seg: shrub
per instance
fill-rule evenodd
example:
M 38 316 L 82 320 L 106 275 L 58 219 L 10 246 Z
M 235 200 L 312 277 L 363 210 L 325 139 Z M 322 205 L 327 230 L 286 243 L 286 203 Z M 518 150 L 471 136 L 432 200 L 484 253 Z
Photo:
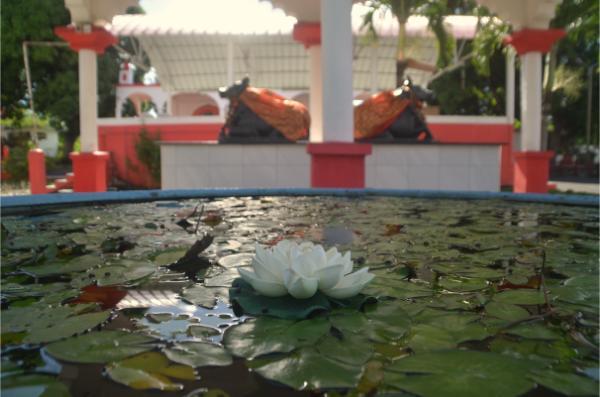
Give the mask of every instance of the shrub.
M 146 166 L 154 182 L 160 185 L 161 177 L 160 147 L 157 142 L 160 138 L 160 132 L 153 137 L 151 137 L 148 131 L 144 128 L 143 128 L 140 133 L 138 141 L 136 143 L 135 148 L 137 156 L 140 162 Z

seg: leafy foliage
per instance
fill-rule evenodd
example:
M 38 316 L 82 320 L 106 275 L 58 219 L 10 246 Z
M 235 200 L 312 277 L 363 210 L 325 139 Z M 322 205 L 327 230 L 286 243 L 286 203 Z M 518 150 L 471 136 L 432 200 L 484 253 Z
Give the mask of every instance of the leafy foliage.
M 160 133 L 153 137 L 152 138 L 146 129 L 142 129 L 140 132 L 139 138 L 135 145 L 136 154 L 140 162 L 147 167 L 153 180 L 156 184 L 160 184 L 161 178 L 160 147 L 157 141 L 160 140 Z

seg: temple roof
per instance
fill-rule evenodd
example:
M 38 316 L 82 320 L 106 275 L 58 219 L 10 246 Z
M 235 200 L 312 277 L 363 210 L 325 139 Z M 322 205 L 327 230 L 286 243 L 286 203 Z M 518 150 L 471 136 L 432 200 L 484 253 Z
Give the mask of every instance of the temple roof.
M 118 15 L 107 28 L 115 35 L 136 37 L 150 58 L 163 87 L 170 92 L 208 91 L 230 84 L 231 69 L 234 81 L 249 75 L 253 86 L 288 90 L 307 89 L 309 84 L 308 55 L 303 45 L 293 40 L 292 32 L 296 19 L 285 14 L 267 2 L 260 2 L 251 10 L 238 10 L 234 13 L 225 13 L 218 9 L 207 8 L 205 13 L 175 18 L 168 15 Z M 353 6 L 352 23 L 355 36 L 353 70 L 354 90 L 365 91 L 395 88 L 395 60 L 398 25 L 391 13 L 380 13 L 374 18 L 379 40 L 368 43 L 361 31 L 362 17 L 366 11 L 365 5 L 357 4 Z M 436 57 L 436 44 L 425 17 L 411 16 L 407 24 L 408 42 L 408 56 L 423 62 L 434 64 Z M 477 27 L 477 18 L 472 16 L 448 16 L 445 21 L 450 32 L 458 39 L 473 38 Z M 429 73 L 409 69 L 407 73 L 418 84 L 425 83 Z M 229 67 L 229 59 L 233 59 L 232 68 Z

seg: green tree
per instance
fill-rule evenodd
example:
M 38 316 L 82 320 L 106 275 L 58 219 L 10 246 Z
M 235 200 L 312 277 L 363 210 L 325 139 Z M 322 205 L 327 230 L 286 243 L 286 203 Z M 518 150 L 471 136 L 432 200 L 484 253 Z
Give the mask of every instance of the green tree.
M 23 41 L 61 41 L 53 32 L 54 27 L 70 24 L 70 15 L 62 0 L 9 0 L 2 3 L 1 24 L 2 45 L 1 58 L 1 84 L 2 118 L 8 117 L 18 120 L 22 118 L 24 110 L 28 108 L 26 83 L 22 47 Z M 65 156 L 72 150 L 74 142 L 79 134 L 78 65 L 78 54 L 67 47 L 53 47 L 31 46 L 29 56 L 35 109 L 42 116 L 49 118 L 53 127 L 60 132 L 64 140 Z M 114 116 L 115 103 L 115 87 L 118 77 L 119 58 L 117 51 L 110 47 L 103 55 L 98 57 L 98 93 L 99 97 L 98 112 L 100 117 Z

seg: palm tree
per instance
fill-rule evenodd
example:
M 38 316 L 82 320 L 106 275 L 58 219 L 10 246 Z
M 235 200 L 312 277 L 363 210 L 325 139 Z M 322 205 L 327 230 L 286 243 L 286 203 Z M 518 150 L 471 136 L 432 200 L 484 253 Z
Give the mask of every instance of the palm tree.
M 409 67 L 434 72 L 439 68 L 443 68 L 449 65 L 452 58 L 453 46 L 453 42 L 445 30 L 443 23 L 443 18 L 447 13 L 448 9 L 446 0 L 372 0 L 365 3 L 371 8 L 364 16 L 362 27 L 367 30 L 371 37 L 376 38 L 377 36 L 374 26 L 373 16 L 379 9 L 390 10 L 397 20 L 399 24 L 396 58 L 396 85 L 399 86 L 403 83 L 405 70 Z M 435 34 L 438 45 L 438 53 L 437 62 L 436 66 L 423 63 L 406 56 L 406 26 L 408 19 L 412 14 L 418 14 L 425 15 L 429 21 L 429 26 Z

